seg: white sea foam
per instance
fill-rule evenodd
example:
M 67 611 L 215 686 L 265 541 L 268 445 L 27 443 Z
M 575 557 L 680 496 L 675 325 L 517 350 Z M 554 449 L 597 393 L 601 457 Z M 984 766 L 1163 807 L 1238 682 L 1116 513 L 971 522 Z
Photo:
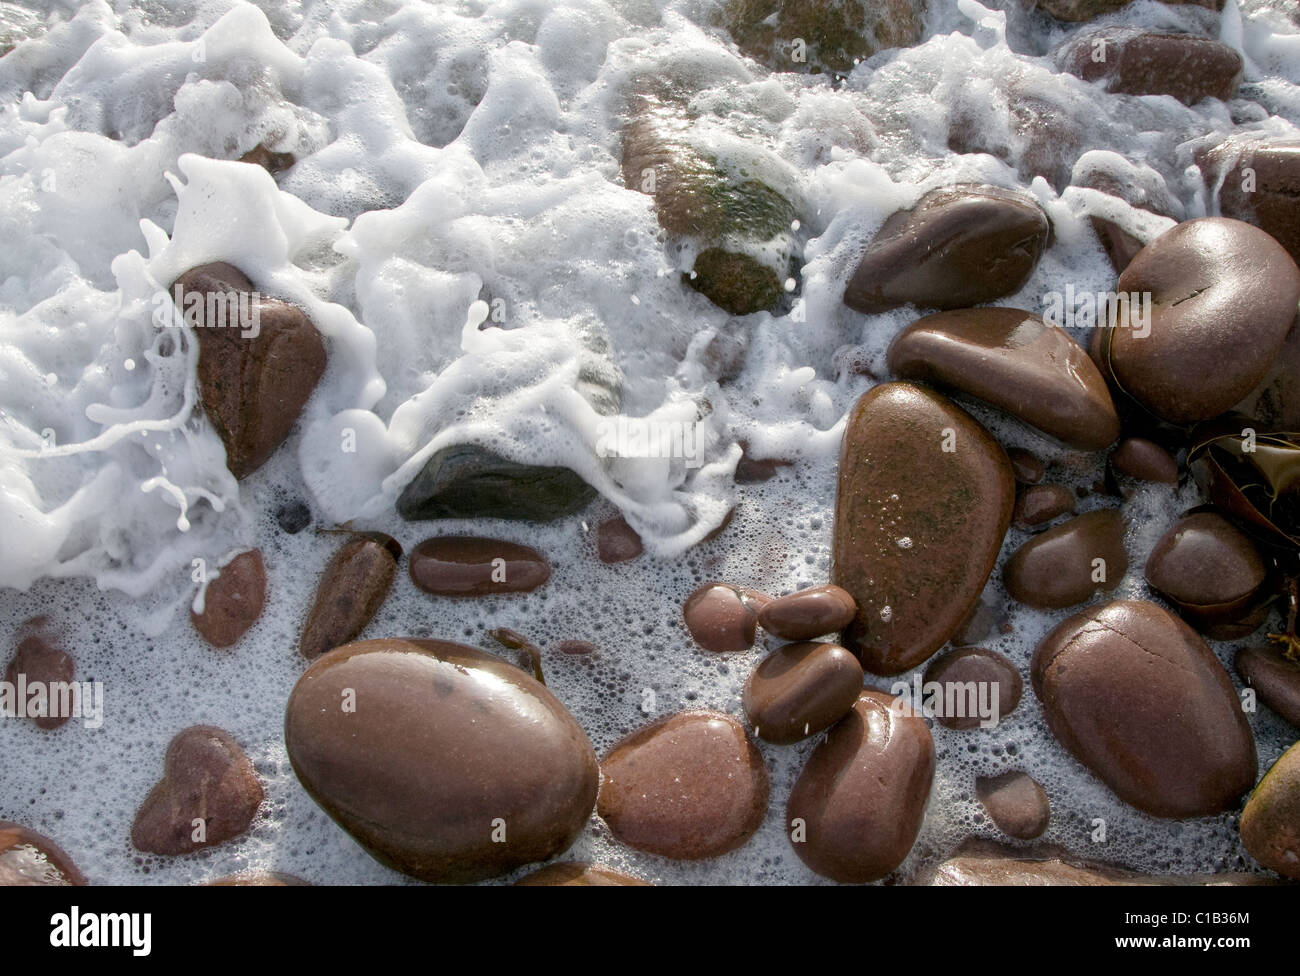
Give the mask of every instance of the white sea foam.
M 556 563 L 552 581 L 530 596 L 472 601 L 427 598 L 403 575 L 366 636 L 410 633 L 494 646 L 486 631 L 511 626 L 542 646 L 548 680 L 602 749 L 644 721 L 643 689 L 653 688 L 659 712 L 705 706 L 739 714 L 739 689 L 764 649 L 724 658 L 699 651 L 683 628 L 679 604 L 698 582 L 718 578 L 779 593 L 826 581 L 837 453 L 845 412 L 872 381 L 835 368 L 845 353 L 883 379 L 886 346 L 913 310 L 864 317 L 842 305 L 843 284 L 883 219 L 936 186 L 968 180 L 1025 188 L 1052 217 L 1055 243 L 1013 305 L 1039 312 L 1046 291 L 1113 289 L 1114 276 L 1086 218 L 1099 214 L 1145 237 L 1167 225 L 1102 194 L 1017 176 L 1026 141 L 1006 107 L 1009 84 L 1044 100 L 1082 132 L 1084 160 L 1167 195 L 1190 217 L 1206 211 L 1190 152 L 1241 124 L 1267 135 L 1294 135 L 1300 116 L 1299 31 L 1280 0 L 1230 2 L 1222 32 L 1251 59 L 1245 100 L 1187 108 L 1170 99 L 1112 96 L 1052 68 L 1045 20 L 969 0 L 936 6 L 922 45 L 875 55 L 837 88 L 824 76 L 769 74 L 708 25 L 708 2 L 244 2 L 142 3 L 26 4 L 47 27 L 0 62 L 0 551 L 4 640 L 32 615 L 50 615 L 78 660 L 78 679 L 104 682 L 105 724 L 93 737 L 75 724 L 47 734 L 24 722 L 0 722 L 0 814 L 55 835 L 95 881 L 198 880 L 245 867 L 285 869 L 323 883 L 399 881 L 365 854 L 304 795 L 288 767 L 280 734 L 284 701 L 302 668 L 295 651 L 302 615 L 338 536 L 281 532 L 272 515 L 283 501 L 308 499 L 320 528 L 347 520 L 395 534 L 408 548 L 429 534 L 470 531 L 537 545 Z M 647 74 L 698 86 L 692 107 L 771 149 L 798 210 L 804 258 L 789 312 L 733 318 L 681 283 L 684 256 L 666 244 L 649 198 L 622 185 L 618 140 L 628 93 Z M 189 266 L 219 259 L 237 264 L 261 292 L 301 304 L 327 338 L 330 365 L 294 436 L 261 471 L 238 485 L 225 469 L 221 444 L 195 408 L 195 343 L 182 331 L 154 327 L 154 296 Z M 1171 826 L 1129 810 L 1062 753 L 1029 692 L 1018 710 L 988 734 L 935 729 L 940 773 L 912 869 L 971 833 L 993 836 L 973 796 L 974 775 L 1024 767 L 1048 787 L 1056 813 L 1047 839 L 1150 869 L 1191 871 L 1243 863 L 1226 817 Z M 199 721 L 225 727 L 244 743 L 267 784 L 268 803 L 253 835 L 198 858 L 136 860 L 128 829 L 173 733 Z M 431 452 L 467 438 L 524 462 L 570 465 L 605 496 L 585 516 L 547 525 L 400 522 L 392 504 Z M 574 851 L 662 881 L 815 882 L 783 838 L 783 802 L 811 743 L 763 750 L 774 776 L 771 812 L 756 841 L 717 862 L 677 865 L 619 848 L 596 819 Z M 214 653 L 191 630 L 191 559 L 211 563 L 250 544 L 262 547 L 271 581 L 266 613 L 236 649 Z M 599 458 L 600 413 L 574 389 L 580 372 L 620 386 L 622 416 L 698 424 L 703 460 Z M 1197 493 L 1150 486 L 1130 500 L 1132 568 L 1119 593 L 1142 597 L 1141 566 L 1153 541 Z M 1049 462 L 1049 480 L 1090 486 L 1101 458 L 1068 452 L 987 408 L 971 408 L 1006 444 L 1029 447 Z M 618 509 L 645 535 L 650 553 L 629 564 L 600 565 L 589 528 Z M 1035 642 L 1063 616 L 1011 606 L 1008 632 L 990 640 L 1025 670 Z M 1141 2 L 1107 20 L 1161 27 L 1215 26 L 1205 11 Z M 798 461 L 765 485 L 733 484 L 741 439 L 754 454 Z M 948 148 L 949 125 L 960 111 L 1005 152 L 959 156 Z M 279 178 L 233 160 L 261 141 L 300 160 Z M 1254 718 L 1264 763 L 1277 755 L 1281 724 L 1264 712 Z M 556 642 L 577 637 L 601 648 L 590 660 L 554 653 Z M 717 346 L 744 347 L 743 366 L 721 381 Z M 717 541 L 696 545 L 736 505 L 733 523 Z M 1108 821 L 1107 844 L 1089 842 L 1094 817 Z M 995 572 L 988 596 L 1008 602 Z M 337 449 L 351 430 L 356 453 Z

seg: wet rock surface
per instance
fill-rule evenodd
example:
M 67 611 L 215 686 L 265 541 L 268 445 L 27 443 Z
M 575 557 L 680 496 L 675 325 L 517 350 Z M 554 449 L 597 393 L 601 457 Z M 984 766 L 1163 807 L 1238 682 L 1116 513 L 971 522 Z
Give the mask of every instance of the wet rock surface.
M 77 676 L 74 658 L 60 646 L 56 638 L 46 633 L 36 632 L 21 638 L 3 678 L 13 688 L 15 712 L 19 711 L 17 705 L 22 701 L 22 711 L 41 729 L 52 730 L 64 725 L 71 716 L 60 706 L 57 689 L 60 685 L 73 682 Z M 40 686 L 44 697 L 33 701 L 30 695 L 24 696 L 23 692 L 31 686 Z
M 1023 681 L 1014 663 L 1004 655 L 980 647 L 964 647 L 948 652 L 932 661 L 924 673 L 924 684 L 936 683 L 940 686 L 942 706 L 935 720 L 949 728 L 964 730 L 995 726 L 1017 708 L 1023 693 Z
M 0 887 L 21 886 L 80 886 L 88 883 L 71 858 L 52 840 L 19 824 L 0 820 Z
M 1211 193 L 1217 189 L 1217 198 L 1221 214 L 1256 225 L 1271 235 L 1300 263 L 1300 141 L 1275 140 L 1256 142 L 1230 140 L 1206 153 L 1198 160 Z
M 1248 852 L 1264 866 L 1289 879 L 1300 880 L 1300 743 L 1290 747 L 1265 774 L 1249 799 L 1241 816 L 1241 838 Z
M 155 854 L 178 855 L 217 845 L 245 833 L 251 825 L 263 800 L 263 791 L 253 766 L 236 740 L 225 731 L 211 726 L 195 726 L 178 733 L 168 746 L 164 762 L 163 776 L 138 809 L 131 831 L 132 844 L 139 850 Z
M 1096 450 L 1109 446 L 1119 435 L 1119 421 L 1104 380 L 1084 349 L 1063 329 L 1050 326 L 1037 316 L 1011 308 L 978 308 L 943 312 L 921 318 L 898 334 L 889 348 L 888 361 L 891 372 L 898 377 L 951 388 L 995 405 L 1051 436 L 1080 449 Z
M 735 719 L 717 712 L 689 712 L 665 717 L 617 742 L 602 761 L 598 813 L 622 844 L 669 858 L 691 860 L 718 856 L 740 847 L 758 830 L 767 809 L 769 783 L 762 757 Z
M 1036 529 L 1061 516 L 1073 512 L 1075 507 L 1075 493 L 1064 486 L 1055 484 L 1041 484 L 1031 486 L 1020 492 L 1013 510 L 1013 524 L 1019 529 Z
M 758 623 L 765 631 L 792 641 L 806 641 L 841 629 L 851 622 L 856 612 L 856 604 L 848 592 L 833 584 L 811 588 L 771 600 L 758 611 Z
M 683 615 L 689 631 L 698 644 L 707 651 L 730 652 L 742 651 L 752 647 L 755 640 L 758 616 L 755 609 L 739 590 L 726 584 L 710 583 L 700 587 L 689 596 L 683 606 Z
M 1175 606 L 1189 623 L 1200 630 L 1235 622 L 1254 610 L 1269 576 L 1268 568 L 1253 542 L 1223 516 L 1211 511 L 1201 511 L 1180 518 L 1156 543 L 1146 563 L 1145 574 L 1148 583 Z
M 1110 462 L 1114 473 L 1139 480 L 1167 484 L 1177 484 L 1179 479 L 1177 463 L 1167 450 L 1154 442 L 1143 438 L 1131 437 L 1123 440 L 1111 455 Z
M 942 395 L 909 383 L 886 383 L 869 390 L 850 412 L 841 453 L 833 546 L 832 582 L 848 591 L 858 604 L 857 616 L 842 635 L 843 645 L 858 654 L 869 674 L 893 675 L 914 667 L 939 649 L 959 628 L 979 598 L 1009 526 L 1014 500 L 1014 477 L 1004 452 L 979 424 Z
M 726 0 L 720 18 L 742 51 L 776 71 L 850 72 L 856 63 L 884 49 L 914 45 L 922 39 L 926 0 L 757 0 Z M 804 43 L 796 48 L 796 38 Z
M 1206 816 L 1232 809 L 1254 781 L 1256 760 L 1254 742 L 1227 672 L 1193 629 L 1152 602 L 1114 601 L 1071 616 L 1045 637 L 1036 649 L 1030 666 L 1035 692 L 1043 705 L 1048 725 L 1061 744 L 1126 802 L 1156 817 L 1175 818 Z
M 1151 293 L 1149 336 L 1132 327 L 1096 329 L 1091 352 L 1096 360 L 1124 392 L 1160 419 L 1180 426 L 1215 417 L 1232 407 L 1264 379 L 1296 318 L 1300 292 L 1300 270 L 1279 243 L 1262 231 L 1243 222 L 1222 218 L 1200 218 L 1178 224 L 1141 250 L 1119 278 L 1117 292 Z
M 1289 659 L 1277 645 L 1244 647 L 1238 650 L 1235 659 L 1235 669 L 1245 685 L 1256 690 L 1261 701 L 1291 724 L 1300 729 L 1300 661 Z
M 402 551 L 396 540 L 382 533 L 371 533 L 348 541 L 338 551 L 327 566 L 318 585 L 314 602 L 307 615 L 299 645 L 300 654 L 310 660 L 357 637 L 374 616 L 386 598 L 397 572 L 397 563 Z
M 834 726 L 810 756 L 791 793 L 786 812 L 786 823 L 803 822 L 804 832 L 791 835 L 792 846 L 801 859 L 817 874 L 844 883 L 862 883 L 882 879 L 900 866 L 915 842 L 928 800 L 935 766 L 934 745 L 924 719 L 898 714 L 893 697 L 870 689 L 861 692 L 849 715 Z
M 448 447 L 434 453 L 415 477 L 400 493 L 396 508 L 401 517 L 409 521 L 458 518 L 497 518 L 531 521 L 549 521 L 580 512 L 596 497 L 596 490 L 569 468 L 521 464 L 507 459 L 477 445 L 465 444 Z
M 243 273 L 229 264 L 217 263 L 196 267 L 178 278 L 171 290 L 178 308 L 194 331 L 199 347 L 198 384 L 202 408 L 226 447 L 228 468 L 236 478 L 244 478 L 263 464 L 287 437 L 326 368 L 326 349 L 320 333 L 302 310 L 285 302 L 254 295 L 253 285 Z
M 981 803 L 1000 831 L 1011 837 L 1022 840 L 1030 840 L 1039 837 L 1047 828 L 1050 818 L 1050 801 L 1042 786 L 1024 772 L 1014 771 L 996 776 L 976 778 L 976 793 Z
M 1004 566 L 1003 577 L 1010 595 L 1021 603 L 1040 608 L 1064 608 L 1083 602 L 1099 590 L 1109 591 L 1118 586 L 1128 568 L 1128 557 L 1124 544 L 1125 522 L 1118 510 L 1106 509 L 1087 513 L 1071 519 L 1034 537 L 1013 553 Z
M 235 645 L 260 617 L 266 602 L 267 584 L 265 565 L 260 549 L 252 549 L 239 554 L 218 569 L 219 575 L 208 583 L 203 595 L 203 612 L 198 614 L 192 608 L 190 616 L 194 628 L 209 645 L 221 649 Z
M 545 583 L 550 577 L 551 569 L 546 557 L 531 547 L 499 540 L 462 536 L 450 536 L 425 540 L 413 549 L 408 560 L 410 575 L 416 586 L 428 593 L 441 596 L 476 596 L 531 591 Z
M 554 695 L 520 669 L 482 651 L 452 642 L 393 638 L 348 644 L 317 659 L 303 674 L 290 697 L 285 718 L 285 741 L 295 773 L 311 797 L 377 859 L 397 870 L 428 881 L 463 882 L 494 876 L 531 862 L 545 860 L 567 850 L 586 824 L 596 797 L 598 773 L 594 752 L 583 730 Z
M 1057 65 L 1087 81 L 1101 81 L 1111 93 L 1135 95 L 1169 95 L 1190 106 L 1205 98 L 1230 99 L 1236 94 L 1243 72 L 1243 60 L 1236 50 L 1216 40 L 1191 34 L 1162 33 L 1133 28 L 1108 27 L 1087 31 L 1072 38 L 1056 54 Z
M 912 209 L 890 216 L 873 239 L 845 290 L 844 304 L 862 313 L 878 313 L 909 303 L 921 308 L 957 309 L 992 301 L 1020 290 L 1037 264 L 1048 241 L 1049 225 L 1045 214 L 1030 197 L 994 186 L 960 185 L 928 192 Z
M 856 658 L 844 648 L 831 643 L 801 642 L 783 646 L 764 659 L 752 673 L 743 690 L 742 705 L 756 736 L 768 742 L 786 744 L 799 741 L 824 730 L 846 715 L 855 703 L 862 688 L 863 672 Z

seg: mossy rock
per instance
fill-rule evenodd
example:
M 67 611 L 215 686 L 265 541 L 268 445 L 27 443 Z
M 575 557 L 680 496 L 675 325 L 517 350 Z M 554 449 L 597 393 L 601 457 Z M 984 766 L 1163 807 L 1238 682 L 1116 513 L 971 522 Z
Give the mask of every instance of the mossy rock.
M 750 255 L 728 251 L 719 246 L 702 251 L 696 258 L 692 272 L 685 277 L 689 285 L 732 314 L 743 315 L 772 308 L 780 301 L 782 294 L 782 282 L 775 271 Z
M 774 70 L 849 73 L 856 63 L 886 49 L 910 46 L 919 42 L 923 34 L 926 0 L 728 0 L 723 9 L 722 22 L 742 51 Z M 798 60 L 796 41 L 803 40 L 803 61 Z
M 693 271 L 686 279 L 691 286 L 732 314 L 747 314 L 776 306 L 782 297 L 782 282 L 790 274 L 795 242 L 792 226 L 798 213 L 790 199 L 752 172 L 760 150 L 750 159 L 723 160 L 697 146 L 690 133 L 699 120 L 689 119 L 675 107 L 647 101 L 642 112 L 624 127 L 622 165 L 626 186 L 653 195 L 658 222 L 669 234 L 695 242 L 700 247 Z

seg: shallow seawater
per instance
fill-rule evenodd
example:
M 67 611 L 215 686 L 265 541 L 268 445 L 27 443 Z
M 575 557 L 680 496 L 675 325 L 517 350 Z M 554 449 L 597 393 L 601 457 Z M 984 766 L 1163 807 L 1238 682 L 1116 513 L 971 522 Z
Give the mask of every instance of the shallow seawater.
M 1248 55 L 1247 77 L 1237 100 L 1188 108 L 1170 99 L 1110 96 L 1053 69 L 1045 54 L 1061 37 L 1018 5 L 938 4 L 920 46 L 877 54 L 846 78 L 767 72 L 711 26 L 710 3 L 588 0 L 441 3 L 367 0 L 27 3 L 50 27 L 0 60 L 0 645 L 6 658 L 22 621 L 45 614 L 76 658 L 79 679 L 105 683 L 103 728 L 0 720 L 0 814 L 54 837 L 95 883 L 190 883 L 249 868 L 286 871 L 319 883 L 399 883 L 307 798 L 290 770 L 281 736 L 285 701 L 304 665 L 296 652 L 301 621 L 338 536 L 314 531 L 343 523 L 392 533 L 408 551 L 425 536 L 469 532 L 535 545 L 553 561 L 552 580 L 533 594 L 478 600 L 430 598 L 404 572 L 364 636 L 423 635 L 498 649 L 487 631 L 509 626 L 542 647 L 546 680 L 602 750 L 650 718 L 693 707 L 740 714 L 739 690 L 766 648 L 725 656 L 703 653 L 684 630 L 680 603 L 701 581 L 723 580 L 779 594 L 827 580 L 842 417 L 873 380 L 836 368 L 847 356 L 880 378 L 889 341 L 915 310 L 863 316 L 840 301 L 859 254 L 887 216 L 933 187 L 966 180 L 1024 188 L 1052 219 L 1055 241 L 1024 290 L 1000 303 L 1040 312 L 1046 291 L 1111 289 L 1115 276 L 1086 219 L 1108 205 L 1095 194 L 1019 178 L 1004 91 L 1014 81 L 1055 104 L 1082 128 L 1093 166 L 1126 159 L 1134 179 L 1162 182 L 1187 218 L 1207 212 L 1191 150 L 1236 130 L 1295 136 L 1300 122 L 1300 29 L 1283 0 L 1231 0 L 1223 17 L 1141 1 L 1122 13 L 1124 23 L 1212 27 Z M 650 198 L 624 186 L 618 157 L 629 92 L 648 75 L 690 81 L 695 108 L 766 146 L 798 207 L 804 263 L 781 313 L 732 317 L 680 282 L 684 260 L 659 229 Z M 194 342 L 155 323 L 157 292 L 190 266 L 221 259 L 238 265 L 262 292 L 302 304 L 327 339 L 331 364 L 292 437 L 262 470 L 236 484 L 214 433 L 194 411 Z M 1017 711 L 989 733 L 934 729 L 939 765 L 922 836 L 895 880 L 911 878 L 968 836 L 997 837 L 974 798 L 974 776 L 1021 768 L 1044 784 L 1054 807 L 1047 839 L 1079 853 L 1161 873 L 1250 868 L 1231 816 L 1167 823 L 1129 809 L 1063 752 L 1029 690 Z M 252 834 L 194 857 L 148 858 L 130 847 L 130 824 L 176 731 L 201 722 L 231 731 L 255 762 L 268 796 Z M 431 452 L 470 439 L 525 462 L 571 465 L 603 494 L 583 515 L 543 526 L 500 521 L 404 523 L 392 509 L 398 493 Z M 737 853 L 691 865 L 640 854 L 617 845 L 596 818 L 571 852 L 662 883 L 819 883 L 792 852 L 783 827 L 784 800 L 812 745 L 760 747 L 772 773 L 772 802 L 762 831 Z M 251 632 L 229 652 L 204 646 L 189 623 L 192 562 L 259 545 L 270 575 L 268 607 Z M 704 433 L 702 461 L 602 461 L 594 452 L 600 416 L 572 388 L 584 368 L 621 385 L 623 416 L 692 422 Z M 1146 596 L 1140 569 L 1159 534 L 1200 498 L 1195 488 L 1147 487 L 1128 500 L 1130 572 L 1114 596 Z M 1027 447 L 1049 463 L 1048 481 L 1092 486 L 1103 457 L 1067 451 L 992 410 L 966 404 L 1008 446 Z M 1026 669 L 1036 641 L 1066 615 L 1010 605 L 1009 630 L 985 642 Z M 596 559 L 594 525 L 620 510 L 647 540 L 646 555 L 611 567 Z M 1008 141 L 1007 159 L 951 152 L 947 134 L 957 112 Z M 742 439 L 755 455 L 796 461 L 765 484 L 733 483 Z M 279 178 L 233 159 L 261 141 L 300 160 Z M 1264 770 L 1286 744 L 1282 722 L 1263 710 L 1251 717 Z M 275 509 L 298 498 L 311 504 L 314 525 L 293 536 L 276 526 Z M 599 653 L 580 659 L 554 650 L 566 638 L 591 641 Z M 744 349 L 737 366 L 722 368 L 718 348 Z M 735 504 L 735 517 L 717 540 L 701 543 Z M 995 569 L 987 597 L 1008 603 Z M 1027 537 L 1012 529 L 1002 559 Z M 1227 663 L 1235 645 L 1212 645 Z M 350 430 L 358 450 L 338 450 Z

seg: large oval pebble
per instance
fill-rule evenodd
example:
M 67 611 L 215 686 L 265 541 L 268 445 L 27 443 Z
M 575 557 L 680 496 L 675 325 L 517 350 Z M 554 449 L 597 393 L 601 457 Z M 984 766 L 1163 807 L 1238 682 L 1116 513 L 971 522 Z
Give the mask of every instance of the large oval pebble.
M 489 877 L 564 852 L 585 826 L 596 797 L 598 773 L 594 752 L 583 730 L 556 697 L 527 673 L 485 652 L 452 642 L 396 638 L 365 641 L 339 647 L 317 659 L 300 678 L 290 697 L 285 718 L 285 740 L 292 767 L 308 793 L 377 859 L 407 874 L 430 881 L 463 882 Z
M 762 757 L 736 720 L 717 712 L 690 712 L 667 716 L 625 737 L 612 748 L 601 765 L 602 780 L 597 810 L 620 842 L 643 851 L 675 859 L 701 859 L 721 855 L 742 846 L 759 828 L 768 805 L 769 783 Z
M 923 819 L 935 767 L 935 751 L 925 720 L 905 713 L 893 697 L 871 689 L 862 691 L 849 714 L 832 728 L 810 756 L 791 793 L 787 809 L 787 825 L 795 852 L 815 873 L 847 884 L 873 881 L 887 876 L 903 862 L 915 842 Z
M 1252 736 L 1227 672 L 1202 640 L 1187 624 L 1153 603 L 1121 600 L 1094 607 L 1068 618 L 1047 635 L 1035 650 L 1031 665 L 1034 690 L 1042 702 L 1049 727 L 1066 749 L 1105 782 L 1122 800 L 1154 816 L 1172 818 L 1206 816 L 1233 808 L 1254 781 L 1257 760 Z
M 1244 222 L 1225 218 L 1201 218 L 1180 223 L 1143 248 L 1119 277 L 1118 292 L 1151 296 L 1149 318 L 1094 331 L 1093 353 L 1105 371 L 1108 367 L 1121 388 L 1159 418 L 1175 424 L 1189 424 L 1215 417 L 1231 408 L 1264 379 L 1296 318 L 1300 292 L 1300 269 L 1280 244 L 1265 232 Z
M 885 383 L 868 390 L 850 412 L 841 452 L 833 548 L 832 581 L 850 593 L 859 610 L 841 638 L 845 646 L 859 655 L 867 672 L 884 675 L 896 674 L 918 665 L 946 643 L 963 623 L 979 599 L 1009 524 L 1014 503 L 1014 477 L 1005 453 L 981 425 L 942 395 L 911 383 Z

